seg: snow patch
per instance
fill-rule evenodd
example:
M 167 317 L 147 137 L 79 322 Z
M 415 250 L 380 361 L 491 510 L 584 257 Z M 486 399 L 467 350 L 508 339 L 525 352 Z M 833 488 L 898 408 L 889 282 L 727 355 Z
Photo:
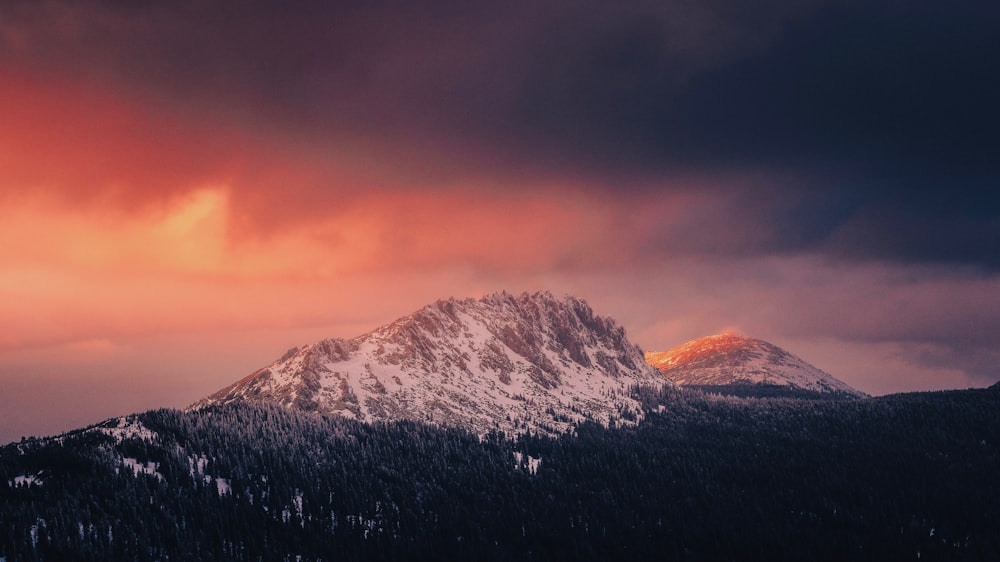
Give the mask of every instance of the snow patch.
M 193 480 L 202 480 L 206 485 L 210 485 L 214 482 L 218 496 L 231 494 L 231 480 L 227 478 L 217 477 L 207 472 L 209 461 L 207 456 L 202 454 L 197 456 L 188 455 L 187 459 L 189 468 L 189 474 Z M 252 496 L 249 502 L 253 503 Z
M 122 461 L 124 465 L 132 470 L 133 475 L 137 477 L 140 473 L 150 475 L 156 477 L 159 481 L 163 481 L 164 479 L 163 475 L 158 472 L 159 463 L 151 461 L 144 463 L 139 462 L 136 458 L 127 457 L 123 457 Z
M 41 486 L 44 482 L 40 475 L 41 473 L 37 474 L 24 474 L 15 476 L 13 480 L 8 482 L 9 486 L 15 487 L 24 486 Z
M 197 475 L 205 475 L 205 471 L 208 463 L 208 458 L 202 454 L 196 457 L 188 456 L 189 472 L 191 477 L 193 478 Z
M 515 459 L 515 467 L 526 470 L 530 474 L 535 475 L 541 463 L 541 459 L 533 457 L 530 455 L 525 455 L 520 452 L 515 451 L 513 454 Z
M 90 430 L 97 431 L 114 438 L 119 442 L 125 439 L 135 438 L 147 442 L 153 442 L 158 436 L 155 432 L 145 427 L 137 417 L 133 415 L 132 416 L 120 417 L 114 421 L 115 425 L 109 427 L 111 420 Z

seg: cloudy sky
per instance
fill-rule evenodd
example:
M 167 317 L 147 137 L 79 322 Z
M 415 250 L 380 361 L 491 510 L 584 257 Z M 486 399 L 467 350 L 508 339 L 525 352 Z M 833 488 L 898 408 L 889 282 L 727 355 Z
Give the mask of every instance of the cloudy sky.
M 450 2 L 8 0 L 0 8 L 0 442 L 61 431 L 119 414 L 161 406 L 182 407 L 270 362 L 290 347 L 325 337 L 353 337 L 443 297 L 543 289 L 584 298 L 601 314 L 610 315 L 646 350 L 661 350 L 729 328 L 779 344 L 869 394 L 981 386 L 1000 380 L 1000 4 L 992 0 L 961 3 L 791 0 Z

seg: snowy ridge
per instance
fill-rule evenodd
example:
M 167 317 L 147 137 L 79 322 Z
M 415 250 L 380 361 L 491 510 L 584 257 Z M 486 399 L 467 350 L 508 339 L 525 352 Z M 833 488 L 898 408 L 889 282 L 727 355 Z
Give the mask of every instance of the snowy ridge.
M 114 418 L 91 427 L 88 431 L 96 431 L 112 437 L 117 441 L 120 442 L 126 439 L 138 439 L 147 442 L 152 442 L 158 437 L 157 434 L 143 425 L 136 414 Z
M 645 357 L 647 362 L 679 385 L 709 385 L 762 384 L 784 386 L 805 390 L 828 393 L 842 393 L 862 397 L 866 395 L 796 356 L 774 345 L 762 340 L 727 333 L 697 339 L 665 352 L 646 352 Z
M 610 419 L 630 423 L 642 416 L 638 403 L 628 395 L 634 385 L 659 386 L 670 382 L 645 363 L 642 351 L 627 340 L 624 330 L 609 318 L 597 316 L 584 301 L 571 297 L 557 299 L 547 291 L 517 296 L 501 293 L 475 299 L 437 301 L 410 315 L 351 340 L 331 339 L 288 351 L 280 360 L 191 406 L 192 410 L 238 400 L 275 402 L 293 408 L 343 416 L 368 422 L 404 419 L 460 427 L 482 434 L 489 431 L 562 433 L 585 419 L 608 425 Z

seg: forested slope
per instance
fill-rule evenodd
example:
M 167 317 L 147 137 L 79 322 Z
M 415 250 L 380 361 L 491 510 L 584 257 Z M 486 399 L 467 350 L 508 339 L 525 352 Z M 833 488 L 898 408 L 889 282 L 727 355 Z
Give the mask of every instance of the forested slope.
M 561 560 L 639 558 L 698 560 L 907 559 L 994 560 L 1000 549 L 1000 391 L 982 390 L 910 394 L 855 401 L 717 397 L 690 390 L 665 389 L 660 392 L 643 391 L 641 400 L 651 412 L 638 426 L 610 428 L 589 424 L 564 437 L 521 436 L 512 441 L 494 433 L 481 440 L 471 433 L 405 422 L 370 425 L 267 406 L 233 404 L 190 413 L 160 409 L 57 437 L 12 444 L 0 449 L 0 557 L 12 560 L 265 560 L 402 559 Z

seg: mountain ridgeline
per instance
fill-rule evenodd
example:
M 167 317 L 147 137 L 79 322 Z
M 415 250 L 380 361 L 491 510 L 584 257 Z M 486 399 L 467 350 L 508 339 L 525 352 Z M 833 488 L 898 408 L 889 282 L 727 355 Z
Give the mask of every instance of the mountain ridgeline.
M 489 431 L 562 433 L 585 420 L 606 425 L 613 420 L 635 421 L 643 413 L 629 391 L 633 386 L 660 386 L 670 382 L 645 362 L 642 351 L 628 341 L 624 330 L 610 318 L 595 315 L 585 301 L 571 297 L 557 299 L 548 291 L 516 296 L 500 292 L 480 299 L 441 300 L 367 334 L 349 340 L 331 339 L 291 350 L 273 364 L 191 406 L 196 409 L 239 401 L 276 403 L 287 407 L 371 422 L 407 420 L 464 428 L 482 435 Z
M 1000 549 L 1000 388 L 869 397 L 767 342 L 729 335 L 702 338 L 665 353 L 643 354 L 612 319 L 598 316 L 580 299 L 538 293 L 515 296 L 502 293 L 478 299 L 440 301 L 358 338 L 326 340 L 291 350 L 273 364 L 183 410 L 159 410 L 125 416 L 54 437 L 25 439 L 0 448 L 0 562 L 27 560 L 600 560 L 634 559 L 723 560 L 996 560 Z

